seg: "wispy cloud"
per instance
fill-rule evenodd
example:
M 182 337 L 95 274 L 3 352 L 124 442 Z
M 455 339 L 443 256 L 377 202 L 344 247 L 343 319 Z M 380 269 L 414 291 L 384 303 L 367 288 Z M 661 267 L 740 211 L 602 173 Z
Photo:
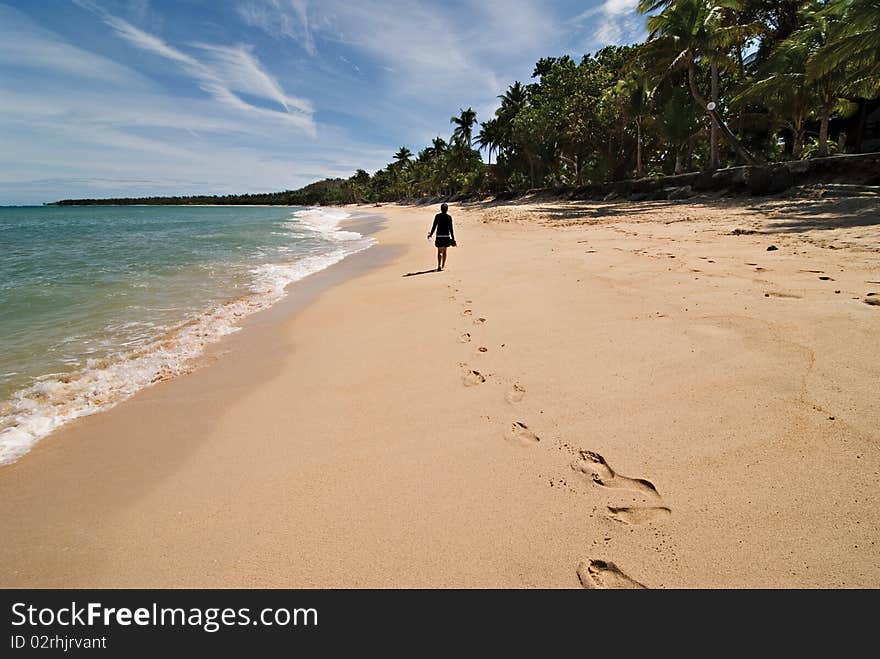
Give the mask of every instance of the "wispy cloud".
M 604 2 L 585 11 L 573 19 L 572 23 L 590 32 L 583 45 L 586 50 L 594 50 L 609 44 L 622 45 L 639 41 L 645 37 L 645 18 L 637 13 L 638 0 L 605 0 Z
M 507 0 L 464 0 L 453 7 L 444 3 L 421 0 L 361 0 L 357 3 L 343 0 L 240 0 L 237 9 L 246 22 L 275 38 L 287 38 L 299 44 L 319 66 L 324 65 L 322 54 L 332 55 L 331 61 L 346 63 L 357 58 L 357 70 L 373 83 L 369 100 L 352 110 L 372 119 L 395 116 L 401 130 L 406 130 L 414 142 L 447 130 L 449 117 L 460 105 L 476 107 L 484 120 L 497 104 L 496 96 L 516 77 L 527 77 L 536 58 L 552 53 L 553 43 L 562 41 L 567 29 L 553 8 L 538 0 L 520 0 L 513 9 Z
M 286 94 L 277 80 L 264 69 L 249 46 L 222 46 L 193 42 L 193 46 L 206 53 L 208 60 L 207 67 L 213 76 L 222 81 L 229 89 L 276 101 L 290 113 L 292 108 L 310 116 L 315 111 L 312 102 Z
M 0 4 L 0 26 L 5 26 L 0 44 L 0 62 L 15 60 L 18 69 L 28 72 L 35 71 L 49 71 L 62 76 L 72 76 L 114 83 L 124 83 L 131 82 L 138 77 L 131 69 L 59 40 L 50 32 L 35 24 L 20 12 L 6 5 Z
M 191 45 L 207 54 L 205 62 L 172 46 L 159 37 L 142 30 L 123 19 L 110 14 L 90 0 L 72 0 L 78 5 L 96 14 L 122 38 L 138 48 L 173 62 L 196 81 L 201 89 L 210 94 L 218 101 L 234 109 L 259 115 L 264 118 L 283 120 L 314 136 L 316 131 L 313 116 L 314 109 L 309 101 L 286 94 L 277 81 L 263 67 L 247 46 L 223 46 L 200 43 Z M 284 108 L 284 113 L 249 103 L 235 92 L 241 92 L 278 103 Z
M 248 0 L 237 5 L 237 11 L 244 22 L 250 26 L 259 28 L 274 38 L 291 38 L 300 43 L 303 48 L 308 54 L 313 56 L 317 54 L 317 50 L 309 19 L 306 0 Z

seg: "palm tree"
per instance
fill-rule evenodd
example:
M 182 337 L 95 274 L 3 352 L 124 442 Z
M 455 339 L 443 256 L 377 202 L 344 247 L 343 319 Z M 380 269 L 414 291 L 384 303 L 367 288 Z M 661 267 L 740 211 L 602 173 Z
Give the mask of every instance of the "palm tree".
M 861 104 L 860 136 L 863 128 L 868 99 L 874 98 L 880 90 L 880 0 L 831 0 L 821 13 L 836 20 L 837 29 L 830 40 L 808 64 L 808 77 L 813 80 L 829 75 L 842 75 L 845 83 L 844 94 L 849 99 Z M 861 139 L 857 138 L 857 149 L 861 147 Z M 820 144 L 822 141 L 822 132 L 820 128 Z
M 406 146 L 402 146 L 397 152 L 394 156 L 394 158 L 397 162 L 398 165 L 402 167 L 409 163 L 413 154 Z
M 735 43 L 754 30 L 757 26 L 725 25 L 723 19 L 723 10 L 734 10 L 740 6 L 738 0 L 677 0 L 669 3 L 662 12 L 648 18 L 649 38 L 645 46 L 646 61 L 654 61 L 668 72 L 680 68 L 687 71 L 689 88 L 694 101 L 707 114 L 744 161 L 751 165 L 758 165 L 760 161 L 743 146 L 720 116 L 717 101 L 708 102 L 697 86 L 697 63 L 704 60 L 717 63 L 724 60 L 731 44 Z M 655 6 L 662 6 L 661 2 L 646 2 L 639 8 L 648 11 Z
M 498 123 L 498 139 L 496 153 L 499 157 L 503 154 L 509 162 L 524 159 L 528 161 L 530 172 L 534 167 L 533 159 L 526 152 L 526 145 L 522 144 L 523 130 L 517 130 L 515 119 L 528 108 L 529 100 L 528 88 L 519 81 L 515 81 L 504 94 L 497 96 L 501 103 L 499 109 L 494 113 Z
M 624 101 L 623 111 L 634 123 L 636 127 L 636 176 L 640 178 L 643 174 L 642 139 L 642 130 L 644 121 L 649 114 L 650 101 L 652 92 L 648 89 L 648 80 L 643 68 L 639 67 L 617 83 L 614 92 L 623 97 Z
M 684 172 L 688 154 L 692 144 L 700 134 L 700 122 L 693 105 L 687 102 L 689 92 L 678 81 L 666 80 L 657 89 L 655 93 L 656 119 L 656 126 L 674 157 L 673 174 L 680 174 Z
M 432 145 L 428 147 L 430 155 L 435 156 L 442 154 L 447 149 L 447 144 L 445 140 L 438 136 L 432 140 Z
M 501 107 L 498 112 L 504 114 L 516 115 L 527 104 L 528 95 L 527 88 L 519 81 L 515 81 L 506 92 L 498 97 L 501 101 Z
M 880 83 L 880 0 L 831 0 L 825 12 L 836 14 L 840 17 L 840 31 L 830 43 L 823 49 L 820 57 L 816 58 L 812 74 L 819 75 L 845 67 L 850 69 L 850 82 L 872 82 L 875 87 Z
M 501 132 L 498 118 L 497 117 L 481 123 L 481 129 L 477 138 L 477 143 L 480 147 L 488 150 L 488 163 L 490 166 L 493 152 L 499 148 L 501 140 Z
M 453 139 L 466 144 L 470 147 L 472 143 L 472 130 L 473 126 L 477 121 L 476 113 L 470 106 L 465 110 L 460 110 L 460 115 L 451 117 L 450 122 L 456 125 L 453 135 Z
M 790 130 L 792 137 L 792 157 L 796 159 L 800 158 L 804 145 L 805 123 L 815 102 L 813 91 L 806 85 L 805 54 L 784 41 L 771 55 L 769 59 L 758 70 L 758 80 L 734 98 L 732 102 L 737 105 L 754 100 L 767 108 L 786 127 Z
M 818 155 L 825 156 L 828 152 L 827 140 L 830 117 L 835 110 L 844 106 L 840 99 L 845 89 L 853 86 L 846 83 L 847 66 L 818 73 L 817 63 L 836 28 L 835 15 L 822 12 L 823 5 L 814 1 L 800 13 L 801 27 L 779 44 L 758 72 L 758 80 L 749 88 L 739 95 L 736 99 L 757 100 L 772 108 L 779 108 L 793 134 L 793 158 L 800 158 L 803 148 L 806 119 L 811 115 L 819 114 L 820 126 Z M 813 69 L 813 75 L 807 75 Z

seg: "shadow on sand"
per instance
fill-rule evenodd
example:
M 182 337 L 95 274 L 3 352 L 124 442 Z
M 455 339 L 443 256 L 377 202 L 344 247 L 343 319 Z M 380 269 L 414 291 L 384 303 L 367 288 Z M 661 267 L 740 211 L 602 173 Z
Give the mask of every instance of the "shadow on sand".
M 440 272 L 435 268 L 433 269 L 416 272 L 412 272 L 401 275 L 404 277 L 408 277 L 426 274 Z

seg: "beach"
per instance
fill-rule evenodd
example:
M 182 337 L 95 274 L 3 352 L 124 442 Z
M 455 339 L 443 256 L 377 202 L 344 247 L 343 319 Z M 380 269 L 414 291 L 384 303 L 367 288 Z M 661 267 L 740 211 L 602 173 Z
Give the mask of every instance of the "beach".
M 338 588 L 880 588 L 880 444 L 880 352 L 880 208 L 876 196 L 840 197 L 803 192 L 799 198 L 698 198 L 682 202 L 565 202 L 536 198 L 496 204 L 451 204 L 458 246 L 450 249 L 446 271 L 435 273 L 435 250 L 425 239 L 436 205 L 367 205 L 348 208 L 377 244 L 290 285 L 285 300 L 244 320 L 243 329 L 210 347 L 196 371 L 144 389 L 110 410 L 74 420 L 36 444 L 27 456 L 0 468 L 0 582 L 3 587 Z

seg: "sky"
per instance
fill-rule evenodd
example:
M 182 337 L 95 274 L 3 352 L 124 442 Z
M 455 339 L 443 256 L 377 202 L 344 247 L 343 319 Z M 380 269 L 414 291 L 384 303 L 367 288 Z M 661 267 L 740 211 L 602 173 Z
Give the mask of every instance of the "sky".
M 384 166 L 402 145 L 416 152 L 436 136 L 450 138 L 450 116 L 471 105 L 482 122 L 490 118 L 499 104 L 497 98 L 514 80 L 528 81 L 538 58 L 568 54 L 578 59 L 606 45 L 634 43 L 645 38 L 644 18 L 636 13 L 635 0 L 135 0 L 0 0 L 0 205 L 37 204 L 61 199 L 190 194 L 233 194 L 289 190 L 326 177 L 349 177 L 360 167 L 371 173 Z

